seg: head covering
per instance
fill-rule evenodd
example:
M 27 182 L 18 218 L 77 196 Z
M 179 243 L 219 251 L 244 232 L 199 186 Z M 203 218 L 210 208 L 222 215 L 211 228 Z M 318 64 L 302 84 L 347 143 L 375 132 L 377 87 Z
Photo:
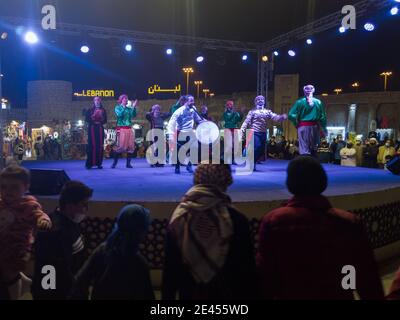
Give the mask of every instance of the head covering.
M 226 190 L 233 182 L 230 165 L 218 164 L 200 164 L 197 169 L 194 175 L 194 185 L 200 184 L 209 185 L 213 185 L 217 187 L 222 191 L 225 192 Z
M 234 103 L 234 102 L 230 100 L 226 102 L 226 107 L 233 107 Z
M 121 209 L 117 217 L 117 220 L 111 233 L 107 239 L 106 243 L 106 247 L 109 253 L 120 256 L 130 256 L 136 254 L 140 244 L 146 234 L 151 223 L 150 213 L 149 210 L 139 205 L 127 205 Z
M 153 105 L 151 109 L 151 112 L 155 112 L 156 109 L 161 110 L 161 106 L 157 104 L 155 105 Z
M 198 184 L 188 191 L 174 212 L 171 219 L 169 229 L 173 234 L 185 264 L 189 268 L 192 275 L 197 283 L 206 284 L 210 282 L 224 265 L 230 248 L 230 240 L 233 234 L 233 224 L 228 209 L 231 205 L 231 199 L 217 187 L 213 185 L 202 185 Z
M 313 85 L 306 85 L 303 89 L 305 94 L 314 93 L 315 91 L 315 89 Z

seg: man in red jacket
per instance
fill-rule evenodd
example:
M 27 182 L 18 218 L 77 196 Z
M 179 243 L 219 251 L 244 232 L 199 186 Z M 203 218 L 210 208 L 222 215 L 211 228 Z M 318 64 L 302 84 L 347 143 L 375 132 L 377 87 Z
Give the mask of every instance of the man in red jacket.
M 327 174 L 317 160 L 307 156 L 302 156 L 292 161 L 289 165 L 287 171 L 287 188 L 294 196 L 286 205 L 271 212 L 263 218 L 260 229 L 257 262 L 262 281 L 262 288 L 265 298 L 272 299 L 294 299 L 353 300 L 355 290 L 362 299 L 383 299 L 383 290 L 371 247 L 365 231 L 358 217 L 350 212 L 333 208 L 327 198 L 321 195 L 327 187 Z M 346 285 L 350 283 L 350 288 Z

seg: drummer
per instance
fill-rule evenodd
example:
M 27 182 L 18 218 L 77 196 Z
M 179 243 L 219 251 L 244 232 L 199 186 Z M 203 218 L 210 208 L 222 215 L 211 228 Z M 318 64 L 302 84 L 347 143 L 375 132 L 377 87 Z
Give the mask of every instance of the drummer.
M 186 98 L 186 102 L 183 106 L 176 110 L 169 121 L 167 128 L 168 135 L 170 144 L 177 146 L 175 154 L 177 155 L 175 167 L 175 173 L 180 175 L 180 164 L 186 159 L 179 159 L 179 151 L 181 147 L 190 141 L 191 137 L 195 138 L 194 137 L 194 124 L 197 123 L 198 124 L 207 121 L 200 116 L 196 109 L 193 96 L 189 95 Z M 186 168 L 189 173 L 193 173 L 192 164 L 190 160 L 189 160 Z M 181 133 L 187 134 L 186 141 L 179 141 L 180 132 Z

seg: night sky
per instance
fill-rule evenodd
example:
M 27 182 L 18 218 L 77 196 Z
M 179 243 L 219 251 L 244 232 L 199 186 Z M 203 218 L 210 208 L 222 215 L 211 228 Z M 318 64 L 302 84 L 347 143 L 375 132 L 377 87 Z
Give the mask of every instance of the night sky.
M 86 39 L 74 36 L 55 36 L 49 32 L 41 36 L 42 43 L 31 48 L 13 32 L 8 31 L 9 39 L 0 43 L 3 65 L 3 95 L 9 99 L 14 107 L 26 107 L 26 81 L 47 79 L 72 81 L 75 91 L 86 89 L 115 89 L 118 94 L 124 92 L 140 99 L 147 98 L 147 89 L 150 85 L 158 84 L 165 88 L 171 88 L 178 84 L 186 85 L 181 68 L 188 65 L 194 66 L 196 73 L 191 80 L 201 80 L 216 94 L 230 94 L 235 92 L 256 90 L 256 55 L 250 55 L 246 63 L 241 62 L 241 52 L 204 51 L 205 61 L 201 66 L 195 62 L 196 50 L 183 47 L 175 48 L 177 54 L 167 57 L 162 46 L 136 44 L 132 53 L 126 54 L 123 49 L 124 44 L 115 41 L 87 38 L 92 51 L 85 56 L 78 50 Z M 234 40 L 264 42 L 321 17 L 340 10 L 343 5 L 358 2 L 347 0 L 201 0 L 79 0 L 58 1 L 16 0 L 10 1 L 0 0 L 0 16 L 12 16 L 41 19 L 41 7 L 45 4 L 53 4 L 57 7 L 58 21 L 142 31 L 168 33 Z M 390 90 L 400 90 L 400 15 L 393 17 L 386 11 L 370 13 L 377 23 L 376 32 L 368 33 L 362 29 L 363 21 L 358 21 L 358 30 L 339 35 L 336 28 L 315 36 L 313 45 L 307 48 L 304 42 L 292 44 L 298 51 L 296 58 L 289 58 L 286 53 L 289 48 L 282 48 L 280 56 L 275 60 L 275 73 L 300 73 L 301 84 L 314 83 L 319 93 L 329 92 L 338 87 L 343 88 L 344 92 L 352 92 L 351 83 L 358 81 L 361 85 L 360 91 L 377 91 L 383 89 L 383 81 L 378 74 L 389 69 L 395 73 L 389 84 Z M 0 31 L 5 28 L 0 19 Z

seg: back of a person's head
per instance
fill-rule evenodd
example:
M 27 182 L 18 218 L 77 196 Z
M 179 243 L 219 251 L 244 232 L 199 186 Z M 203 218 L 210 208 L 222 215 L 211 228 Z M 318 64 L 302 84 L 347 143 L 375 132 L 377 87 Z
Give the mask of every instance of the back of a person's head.
M 62 209 L 68 204 L 77 204 L 82 201 L 92 197 L 93 190 L 81 182 L 77 181 L 68 181 L 63 187 L 60 194 L 59 203 L 60 208 Z
M 233 180 L 230 166 L 225 164 L 200 164 L 197 169 L 194 175 L 194 184 L 197 185 L 201 184 L 202 185 L 212 185 L 218 187 L 222 191 L 226 191 L 229 186 L 233 183 Z
M 30 172 L 26 169 L 18 165 L 14 164 L 12 164 L 3 169 L 0 174 L 0 181 L 3 180 L 16 180 L 21 182 L 25 185 L 29 185 L 30 183 Z
M 326 190 L 328 182 L 327 176 L 325 171 L 317 159 L 309 156 L 300 156 L 290 162 L 287 171 L 287 177 L 286 184 L 289 191 L 293 194 L 297 196 L 313 196 L 322 194 Z
M 147 233 L 151 223 L 150 211 L 142 206 L 135 204 L 131 204 L 123 207 L 118 214 L 113 230 L 107 240 L 107 244 L 106 246 L 109 253 L 121 256 L 131 256 L 137 253 L 140 243 Z

